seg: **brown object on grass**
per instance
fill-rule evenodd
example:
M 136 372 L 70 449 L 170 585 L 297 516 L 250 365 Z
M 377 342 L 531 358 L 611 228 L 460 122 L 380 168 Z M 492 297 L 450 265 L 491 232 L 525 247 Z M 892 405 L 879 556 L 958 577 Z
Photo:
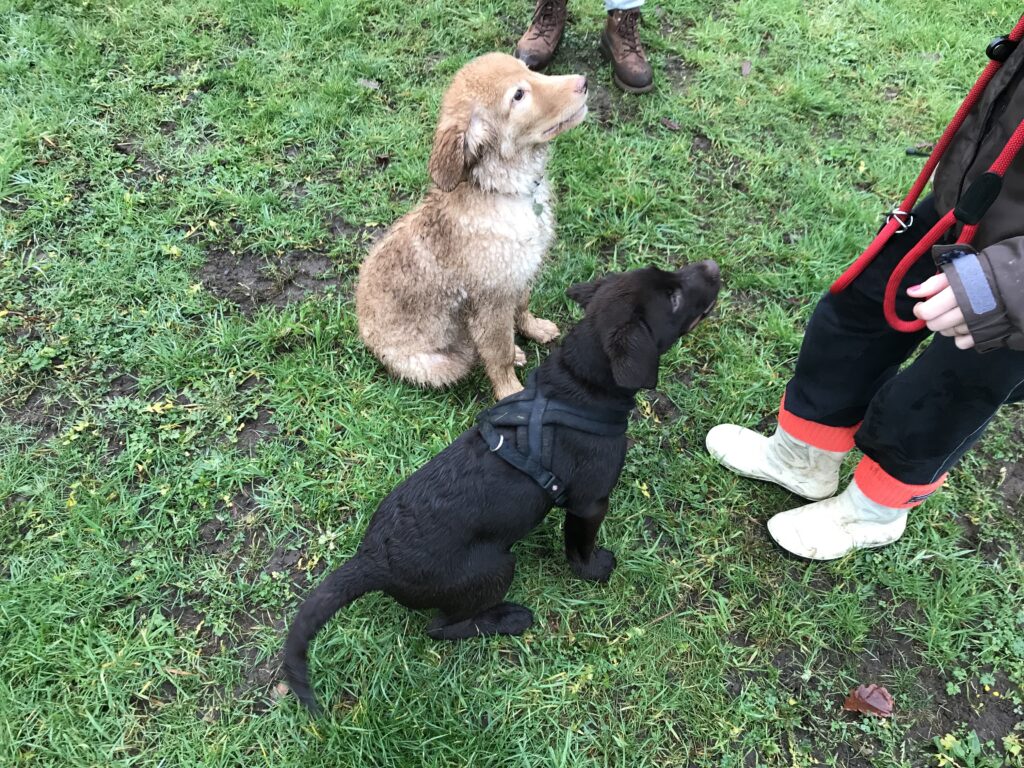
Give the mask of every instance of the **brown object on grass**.
M 869 685 L 862 685 L 851 691 L 843 703 L 844 710 L 880 717 L 888 717 L 892 716 L 894 705 L 894 700 L 891 694 L 884 687 L 874 684 Z

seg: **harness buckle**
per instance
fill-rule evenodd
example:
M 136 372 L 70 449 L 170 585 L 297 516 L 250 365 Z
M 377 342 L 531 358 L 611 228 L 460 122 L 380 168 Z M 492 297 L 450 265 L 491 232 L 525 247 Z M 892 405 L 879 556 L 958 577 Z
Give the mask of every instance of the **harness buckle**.
M 885 221 L 887 225 L 894 217 L 899 223 L 899 227 L 894 234 L 903 234 L 914 224 L 914 215 L 910 212 L 903 211 L 899 207 L 895 207 L 889 212 L 884 215 Z
M 544 470 L 543 474 L 536 475 L 534 479 L 552 498 L 555 504 L 558 505 L 565 501 L 567 492 L 565 485 L 552 473 Z
M 992 40 L 986 48 L 986 55 L 993 61 L 1004 63 L 1011 56 L 1018 46 L 1018 42 L 1010 39 L 1006 36 L 1001 36 Z

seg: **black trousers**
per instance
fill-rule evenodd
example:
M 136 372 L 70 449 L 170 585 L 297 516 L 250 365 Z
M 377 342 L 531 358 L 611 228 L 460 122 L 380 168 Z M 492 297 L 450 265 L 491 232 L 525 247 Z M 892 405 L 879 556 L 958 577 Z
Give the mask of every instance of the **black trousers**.
M 817 306 L 808 325 L 793 378 L 786 389 L 786 410 L 811 422 L 838 427 L 850 427 L 863 422 L 855 436 L 857 446 L 895 479 L 911 485 L 933 484 L 958 461 L 978 439 L 1002 404 L 1024 400 L 1024 352 L 1002 349 L 982 355 L 973 350 L 958 350 L 952 339 L 925 331 L 909 335 L 892 330 L 883 317 L 882 300 L 886 283 L 895 265 L 939 219 L 931 198 L 924 199 L 914 210 L 915 221 L 909 231 L 893 237 L 871 266 L 843 294 L 827 294 Z M 900 317 L 911 318 L 914 301 L 906 295 L 906 287 L 924 282 L 937 271 L 927 256 L 912 269 L 900 291 L 897 307 Z M 924 340 L 928 344 L 911 364 L 899 370 Z

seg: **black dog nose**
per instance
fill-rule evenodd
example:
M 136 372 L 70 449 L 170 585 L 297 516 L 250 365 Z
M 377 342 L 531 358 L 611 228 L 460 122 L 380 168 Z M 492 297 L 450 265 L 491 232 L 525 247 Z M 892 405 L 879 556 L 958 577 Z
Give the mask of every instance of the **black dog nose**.
M 700 263 L 710 278 L 716 280 L 720 278 L 721 272 L 719 265 L 713 260 L 708 259 Z

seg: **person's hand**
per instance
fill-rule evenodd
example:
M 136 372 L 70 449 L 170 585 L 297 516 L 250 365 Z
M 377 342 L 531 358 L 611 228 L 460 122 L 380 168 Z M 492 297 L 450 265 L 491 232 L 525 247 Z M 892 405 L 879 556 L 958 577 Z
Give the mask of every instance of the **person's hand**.
M 944 336 L 953 337 L 957 348 L 964 350 L 974 347 L 975 341 L 964 321 L 964 317 L 953 291 L 945 275 L 939 274 L 921 284 L 908 289 L 908 296 L 922 300 L 914 306 L 913 311 L 916 317 L 925 321 L 929 329 Z

